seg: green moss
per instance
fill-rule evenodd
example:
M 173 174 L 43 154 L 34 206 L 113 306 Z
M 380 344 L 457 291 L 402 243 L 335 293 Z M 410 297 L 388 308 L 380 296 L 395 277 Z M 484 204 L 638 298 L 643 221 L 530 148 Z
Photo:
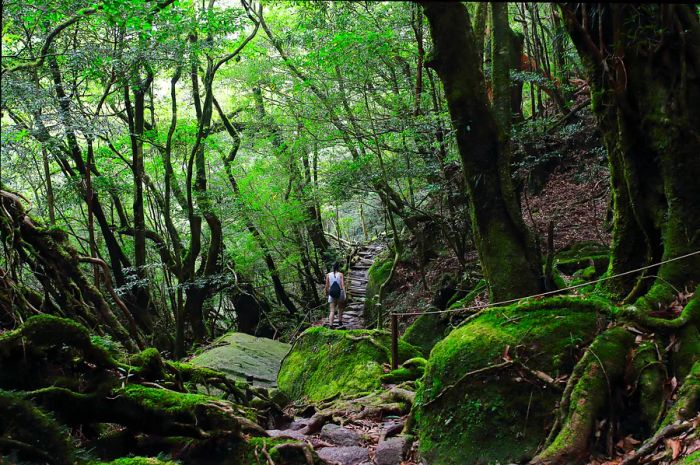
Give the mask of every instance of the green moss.
M 15 330 L 0 335 L 0 360 L 7 356 L 21 340 L 30 340 L 34 348 L 52 348 L 58 346 L 69 345 L 83 351 L 90 361 L 107 365 L 113 365 L 113 361 L 107 351 L 93 343 L 89 333 L 85 327 L 71 319 L 57 317 L 46 314 L 31 316 L 23 325 Z
M 679 420 L 687 420 L 696 414 L 700 408 L 700 362 L 695 362 L 688 375 L 684 378 L 683 383 L 678 393 L 676 402 L 669 410 L 661 424 L 660 429 Z
M 399 368 L 384 375 L 381 378 L 382 383 L 389 384 L 395 384 L 407 381 L 417 380 L 423 376 L 427 363 L 426 359 L 419 357 L 407 360 Z
M 150 457 L 123 457 L 110 462 L 103 462 L 97 465 L 177 465 L 179 462 Z
M 196 425 L 203 429 L 216 429 L 234 432 L 240 430 L 240 424 L 234 415 L 246 416 L 245 410 L 232 403 L 201 394 L 184 393 L 139 385 L 128 385 L 123 388 L 115 390 L 114 394 L 122 405 L 122 409 L 133 412 L 135 408 L 143 415 L 144 421 L 153 424 L 167 422 Z
M 424 357 L 428 357 L 430 352 L 437 342 L 444 338 L 450 327 L 449 320 L 438 314 L 425 314 L 418 317 L 406 330 L 401 339 L 405 342 L 413 345 L 419 348 Z
M 697 451 L 685 457 L 679 462 L 678 461 L 678 465 L 696 465 L 700 464 L 700 451 Z
M 482 279 L 477 284 L 466 296 L 456 301 L 449 305 L 448 309 L 454 309 L 467 307 L 473 303 L 474 299 L 488 287 L 488 283 Z
M 144 379 L 151 380 L 157 380 L 165 378 L 165 366 L 158 350 L 154 348 L 148 348 L 130 359 L 130 364 L 139 368 L 138 372 Z
M 448 314 L 426 314 L 418 317 L 406 330 L 401 339 L 406 342 L 419 348 L 425 357 L 429 356 L 430 352 L 437 342 L 445 337 L 452 327 Z M 476 297 L 487 288 L 487 282 L 482 279 L 477 284 L 467 295 L 449 305 L 449 309 L 463 308 L 471 305 Z
M 697 326 L 691 324 L 682 328 L 678 336 L 679 343 L 676 351 L 672 353 L 672 358 L 674 370 L 677 379 L 683 379 L 688 375 L 693 365 L 700 360 L 700 332 Z
M 516 357 L 533 370 L 541 370 L 554 378 L 572 371 L 577 355 L 595 335 L 600 324 L 601 312 L 606 312 L 610 304 L 604 301 L 557 297 L 540 301 L 530 301 L 514 306 L 488 309 L 479 316 L 454 330 L 434 347 L 417 394 L 414 411 L 420 437 L 421 451 L 430 463 L 451 464 L 478 463 L 509 463 L 531 458 L 551 425 L 553 409 L 561 394 L 514 366 L 486 370 L 479 374 L 462 378 L 466 373 L 501 363 L 507 346 L 510 357 Z
M 0 388 L 15 389 L 33 389 L 54 383 L 57 376 L 70 376 L 69 370 L 59 374 L 49 366 L 48 360 L 63 360 L 66 367 L 75 365 L 75 360 L 85 361 L 101 367 L 114 368 L 117 364 L 105 349 L 93 343 L 89 333 L 85 327 L 70 319 L 56 317 L 46 314 L 32 316 L 19 328 L 0 335 Z
M 576 368 L 577 374 L 581 369 L 580 377 L 571 375 L 573 379 L 578 379 L 565 406 L 566 410 L 566 419 L 553 442 L 536 459 L 544 463 L 559 457 L 570 458 L 587 447 L 588 440 L 594 429 L 597 416 L 604 410 L 608 399 L 609 386 L 622 381 L 626 366 L 626 355 L 634 340 L 632 334 L 620 327 L 613 327 L 599 335 L 593 342 Z
M 665 368 L 662 363 L 658 358 L 659 348 L 652 342 L 643 342 L 636 348 L 633 358 L 633 371 L 636 376 L 636 387 L 640 403 L 640 415 L 642 420 L 650 430 L 653 430 L 657 422 L 665 401 L 664 387 L 665 375 Z
M 253 437 L 248 439 L 233 463 L 237 465 L 269 465 L 270 462 L 263 452 L 264 451 L 269 455 L 269 459 L 275 464 L 280 465 L 322 465 L 321 461 L 311 447 L 300 441 L 283 438 Z M 311 464 L 305 458 L 304 450 L 305 448 L 312 460 Z M 281 447 L 288 444 L 292 444 L 300 446 L 292 449 Z
M 7 457 L 14 456 L 22 461 L 42 463 L 48 462 L 62 464 L 72 463 L 73 447 L 70 441 L 68 433 L 49 415 L 29 401 L 24 399 L 18 394 L 0 390 L 0 444 L 0 457 Z
M 585 269 L 592 266 L 592 270 L 588 270 L 587 273 L 590 277 L 598 276 L 604 273 L 608 267 L 609 259 L 609 250 L 607 246 L 593 242 L 588 241 L 577 243 L 557 253 L 555 260 L 555 267 L 566 274 L 572 275 L 578 270 Z
M 380 388 L 380 378 L 383 373 L 382 364 L 390 362 L 390 335 L 386 332 L 375 330 L 333 330 L 322 327 L 314 327 L 304 331 L 282 363 L 278 378 L 279 389 L 293 400 L 305 399 L 316 402 L 336 396 L 351 397 Z M 403 361 L 420 355 L 418 349 L 400 340 L 399 347 L 399 358 Z

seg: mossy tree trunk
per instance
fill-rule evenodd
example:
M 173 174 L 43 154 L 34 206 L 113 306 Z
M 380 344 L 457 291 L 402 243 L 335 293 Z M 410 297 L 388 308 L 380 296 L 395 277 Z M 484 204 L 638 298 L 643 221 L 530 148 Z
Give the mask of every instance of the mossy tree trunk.
M 610 162 L 614 210 L 613 242 L 609 272 L 615 274 L 700 250 L 700 185 L 697 181 L 700 176 L 700 57 L 700 24 L 695 6 L 689 5 L 650 5 L 605 4 L 590 5 L 570 3 L 561 6 L 567 28 L 589 74 L 593 108 L 604 136 Z M 647 293 L 642 306 L 671 299 L 676 291 L 700 282 L 700 255 L 650 269 L 645 274 L 629 275 L 611 281 L 607 288 L 621 298 L 632 301 Z
M 506 149 L 499 136 L 499 128 L 488 104 L 475 41 L 466 8 L 460 3 L 434 2 L 421 2 L 430 24 L 434 47 L 431 59 L 426 64 L 436 70 L 442 81 L 464 169 L 470 205 L 472 223 L 483 271 L 490 284 L 493 298 L 500 300 L 536 293 L 543 290 L 543 276 L 540 256 L 523 220 L 514 192 Z

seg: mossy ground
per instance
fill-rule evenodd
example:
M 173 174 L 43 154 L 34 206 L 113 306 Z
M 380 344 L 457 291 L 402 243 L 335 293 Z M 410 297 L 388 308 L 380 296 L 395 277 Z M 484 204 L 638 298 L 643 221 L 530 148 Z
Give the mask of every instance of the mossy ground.
M 314 327 L 305 331 L 296 342 L 282 364 L 278 378 L 279 389 L 293 400 L 305 400 L 317 402 L 336 396 L 347 397 L 357 396 L 380 388 L 383 371 L 382 365 L 390 362 L 390 335 L 386 332 L 375 330 L 333 330 L 322 327 Z M 404 342 L 399 343 L 399 357 L 401 361 L 421 355 L 418 349 Z
M 429 463 L 456 464 L 513 463 L 532 457 L 546 435 L 552 420 L 552 412 L 562 392 L 539 381 L 526 370 L 520 369 L 515 364 L 498 369 L 493 369 L 461 379 L 464 374 L 503 362 L 506 349 L 509 357 L 516 358 L 532 370 L 540 370 L 554 378 L 571 371 L 580 352 L 593 338 L 600 326 L 601 316 L 596 309 L 605 309 L 606 305 L 574 298 L 553 298 L 512 306 L 486 310 L 479 316 L 453 331 L 434 347 L 416 399 L 416 419 L 420 437 L 421 450 Z
M 700 464 L 700 451 L 696 451 L 682 459 L 678 464 L 679 465 L 695 465 Z

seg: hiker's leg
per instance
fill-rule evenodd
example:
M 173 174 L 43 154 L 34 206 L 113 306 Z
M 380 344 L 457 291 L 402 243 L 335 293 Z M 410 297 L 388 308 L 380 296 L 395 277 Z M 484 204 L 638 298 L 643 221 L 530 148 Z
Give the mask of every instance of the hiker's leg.
M 334 317 L 335 303 L 336 302 L 332 301 L 329 304 L 330 309 L 329 322 L 329 326 L 332 326 L 333 321 Z
M 343 300 L 338 302 L 337 306 L 338 318 L 339 325 L 343 325 L 343 313 L 345 305 L 345 300 Z

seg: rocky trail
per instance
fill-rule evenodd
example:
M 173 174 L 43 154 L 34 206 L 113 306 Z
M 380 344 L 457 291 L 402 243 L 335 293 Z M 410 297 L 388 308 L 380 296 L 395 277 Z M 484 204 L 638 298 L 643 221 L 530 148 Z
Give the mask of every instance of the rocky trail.
M 363 316 L 366 297 L 369 269 L 377 256 L 384 248 L 384 245 L 379 243 L 371 243 L 360 247 L 351 261 L 351 264 L 346 277 L 346 286 L 348 295 L 348 299 L 343 314 L 343 324 L 342 329 L 362 329 L 366 327 Z M 327 316 L 315 322 L 315 326 L 322 325 L 327 323 Z
M 310 445 L 324 462 L 330 465 L 407 465 L 416 463 L 410 459 L 415 454 L 407 440 L 400 435 L 406 420 L 406 415 L 389 415 L 368 409 L 363 405 L 367 399 L 361 398 L 347 402 L 342 408 L 327 409 L 320 407 L 291 406 L 286 412 L 291 420 L 282 424 L 276 429 L 266 430 L 271 437 L 297 439 Z M 381 244 L 370 244 L 361 246 L 351 261 L 351 265 L 346 276 L 346 286 L 349 296 L 347 305 L 343 313 L 343 329 L 364 329 L 366 325 L 363 316 L 367 290 L 368 276 L 369 269 L 377 256 L 385 247 Z M 327 315 L 315 322 L 314 326 L 327 325 Z

